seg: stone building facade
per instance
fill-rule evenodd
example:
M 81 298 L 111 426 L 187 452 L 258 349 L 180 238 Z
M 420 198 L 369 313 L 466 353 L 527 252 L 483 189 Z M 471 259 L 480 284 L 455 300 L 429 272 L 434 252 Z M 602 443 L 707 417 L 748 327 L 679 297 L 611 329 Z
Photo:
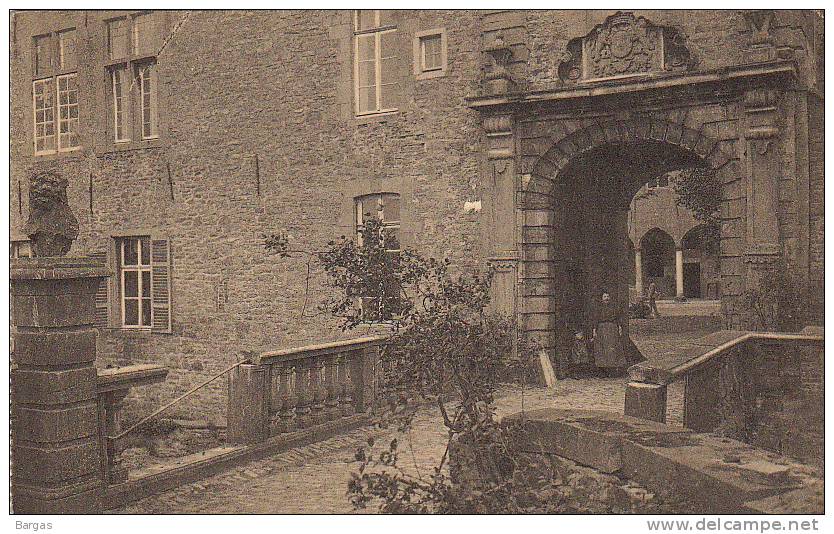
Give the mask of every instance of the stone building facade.
M 736 299 L 762 268 L 782 258 L 805 285 L 823 287 L 823 20 L 812 11 L 435 11 L 65 11 L 15 13 L 11 30 L 11 186 L 12 254 L 26 254 L 20 229 L 27 216 L 27 185 L 32 172 L 53 168 L 69 179 L 69 201 L 82 227 L 70 255 L 97 254 L 115 273 L 98 294 L 101 364 L 153 361 L 170 368 L 169 380 L 140 401 L 154 407 L 234 362 L 243 350 L 327 340 L 343 335 L 333 320 L 314 312 L 326 289 L 321 271 L 301 258 L 279 260 L 263 249 L 262 233 L 287 232 L 292 248 L 315 251 L 337 236 L 355 233 L 357 204 L 377 206 L 399 230 L 401 243 L 429 255 L 449 257 L 457 270 L 495 266 L 494 307 L 518 318 L 519 329 L 552 354 L 562 349 L 572 329 L 587 322 L 599 292 L 605 287 L 623 307 L 628 299 L 627 208 L 636 191 L 652 177 L 690 165 L 712 165 L 723 181 L 720 292 L 728 326 L 740 326 Z M 181 409 L 195 417 L 222 414 L 224 381 L 217 381 Z

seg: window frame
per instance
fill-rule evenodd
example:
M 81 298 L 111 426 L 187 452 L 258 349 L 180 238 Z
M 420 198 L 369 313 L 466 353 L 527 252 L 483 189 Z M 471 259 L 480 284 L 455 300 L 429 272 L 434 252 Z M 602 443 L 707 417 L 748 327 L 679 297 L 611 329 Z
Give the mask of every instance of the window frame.
M 115 149 L 136 148 L 158 141 L 161 137 L 162 123 L 159 110 L 161 101 L 157 57 L 163 38 L 161 29 L 165 26 L 164 14 L 157 10 L 144 10 L 109 18 L 104 20 L 107 54 L 104 66 L 107 99 L 106 106 L 109 115 L 104 123 L 107 141 L 110 147 Z M 124 36 L 124 55 L 116 57 L 111 54 L 110 37 L 110 25 L 116 21 L 121 21 L 125 25 Z M 146 135 L 145 123 L 145 85 L 144 72 L 151 71 L 149 104 L 151 120 L 150 133 Z M 153 17 L 147 24 L 150 32 L 144 34 L 145 38 L 150 40 L 150 45 L 141 45 L 138 20 L 147 16 Z M 121 104 L 117 102 L 115 76 L 116 71 L 120 73 Z M 119 136 L 119 110 L 122 114 L 121 126 L 122 132 Z
M 445 27 L 432 29 L 416 32 L 414 36 L 414 74 L 418 80 L 424 80 L 446 76 L 448 67 L 448 52 L 447 35 Z M 440 66 L 427 69 L 425 65 L 425 42 L 431 38 L 439 38 L 440 42 Z
M 78 83 L 78 28 L 72 26 L 32 36 L 32 126 L 32 147 L 34 156 L 41 156 L 78 151 L 83 148 L 81 132 L 81 116 L 80 91 Z M 61 98 L 60 80 L 68 78 L 74 79 L 76 101 L 66 106 L 75 106 L 77 117 L 69 118 L 65 121 L 70 122 L 74 120 L 76 128 L 74 132 L 78 144 L 63 147 L 60 128 L 63 122 L 61 115 Z M 52 117 L 51 121 L 53 133 L 48 136 L 38 137 L 38 124 L 49 124 L 49 122 L 38 122 L 38 116 L 36 86 L 47 82 L 52 85 L 48 95 L 52 98 L 51 106 L 42 108 L 42 111 L 51 110 Z M 60 36 L 73 31 L 75 44 L 75 62 L 68 67 L 64 62 Z M 38 150 L 38 140 L 53 137 L 52 148 Z M 39 40 L 44 43 L 45 56 L 42 58 L 39 52 Z M 39 68 L 42 59 L 47 59 L 48 65 L 43 69 Z
M 153 297 L 152 254 L 151 235 L 136 235 L 134 236 L 122 236 L 116 239 L 116 244 L 118 283 L 118 299 L 120 323 L 119 328 L 129 330 L 151 330 L 153 326 Z M 137 324 L 126 324 L 126 300 L 137 301 Z M 136 272 L 137 296 L 127 297 L 125 291 L 127 272 Z M 128 241 L 135 241 L 137 245 L 136 250 L 137 264 L 125 264 L 125 247 Z M 143 324 L 144 318 L 143 310 L 145 305 L 144 301 L 147 301 L 150 311 L 148 324 Z M 143 240 L 147 242 L 148 252 L 148 264 L 142 262 L 143 247 Z M 146 274 L 148 278 L 149 295 L 144 296 L 142 280 Z
M 398 29 L 395 24 L 382 24 L 381 10 L 374 9 L 374 24 L 371 28 L 360 29 L 360 10 L 353 10 L 353 35 L 354 77 L 353 81 L 354 97 L 354 112 L 356 117 L 398 112 L 398 107 L 382 108 L 383 97 L 383 86 L 393 86 L 400 85 L 400 81 L 386 84 L 382 84 L 382 60 L 400 59 L 398 55 L 382 57 L 382 35 L 395 33 Z M 374 86 L 361 87 L 360 72 L 359 44 L 362 39 L 366 39 L 372 36 L 374 45 Z M 362 104 L 360 98 L 361 88 L 375 87 L 375 109 L 362 111 Z

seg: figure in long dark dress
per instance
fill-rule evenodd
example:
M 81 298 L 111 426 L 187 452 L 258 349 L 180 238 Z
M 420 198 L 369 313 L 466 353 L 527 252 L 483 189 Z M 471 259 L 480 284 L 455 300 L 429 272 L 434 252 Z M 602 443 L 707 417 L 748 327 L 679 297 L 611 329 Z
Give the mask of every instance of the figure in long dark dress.
M 623 370 L 629 365 L 624 350 L 622 339 L 624 317 L 622 311 L 612 302 L 609 293 L 603 293 L 602 298 L 596 309 L 594 324 L 594 358 L 596 367 L 609 372 L 615 372 Z

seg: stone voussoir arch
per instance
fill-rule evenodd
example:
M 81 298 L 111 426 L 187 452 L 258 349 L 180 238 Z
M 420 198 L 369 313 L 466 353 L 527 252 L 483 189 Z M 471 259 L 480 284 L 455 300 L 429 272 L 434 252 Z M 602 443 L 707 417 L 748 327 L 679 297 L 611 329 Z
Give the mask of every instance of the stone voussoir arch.
M 660 118 L 639 114 L 635 114 L 627 118 L 612 118 L 584 121 L 575 128 L 552 138 L 548 147 L 544 153 L 538 155 L 530 173 L 535 180 L 545 180 L 556 181 L 568 164 L 577 157 L 596 148 L 607 145 L 625 144 L 647 141 L 667 143 L 698 155 L 703 161 L 717 172 L 724 182 L 735 180 L 734 176 L 721 176 L 725 173 L 732 173 L 734 165 L 738 160 L 738 156 L 727 152 L 721 145 L 712 124 L 691 119 L 691 114 L 686 114 L 680 119 L 675 118 L 676 113 L 670 113 L 668 118 Z M 531 179 L 522 184 L 522 191 L 533 190 L 536 186 Z M 539 192 L 546 193 L 547 186 L 541 191 L 543 184 L 538 184 Z

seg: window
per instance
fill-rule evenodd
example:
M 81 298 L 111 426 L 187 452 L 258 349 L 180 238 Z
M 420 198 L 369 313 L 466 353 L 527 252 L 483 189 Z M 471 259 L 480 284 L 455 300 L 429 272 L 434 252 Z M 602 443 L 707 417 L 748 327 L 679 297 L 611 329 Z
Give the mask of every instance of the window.
M 151 287 L 151 246 L 149 237 L 127 237 L 119 240 L 118 252 L 119 256 L 119 270 L 121 305 L 121 325 L 126 328 L 143 327 L 149 328 L 152 324 Z
M 665 174 L 651 180 L 646 183 L 646 187 L 649 189 L 668 187 L 670 183 L 669 176 Z
M 357 115 L 396 110 L 395 99 L 397 80 L 396 28 L 392 23 L 390 11 L 380 10 L 356 10 L 354 16 L 355 96 Z
M 140 330 L 158 333 L 171 333 L 171 268 L 169 239 L 158 236 L 134 235 L 114 238 L 110 250 L 96 251 L 89 255 L 98 259 L 104 264 L 115 267 L 115 276 L 101 280 L 95 296 L 95 323 L 98 328 L 108 328 L 112 325 L 129 330 Z
M 76 33 L 75 28 L 58 32 L 58 62 L 60 70 L 74 69 L 77 67 L 76 44 Z
M 366 222 L 369 218 L 376 217 L 382 224 L 381 231 L 383 245 L 392 258 L 397 258 L 401 248 L 399 239 L 400 227 L 400 195 L 392 193 L 377 193 L 354 198 L 355 219 L 358 246 L 363 246 L 363 234 Z M 388 321 L 394 319 L 399 313 L 401 296 L 398 287 L 387 287 L 382 290 L 382 295 L 370 296 L 360 296 L 360 304 L 363 321 L 370 322 Z
M 128 54 L 127 37 L 128 33 L 127 26 L 127 20 L 123 18 L 111 20 L 107 24 L 108 46 L 109 55 L 110 59 L 119 59 L 126 58 Z
M 361 196 L 355 199 L 355 204 L 357 243 L 361 246 L 365 220 L 369 217 L 376 217 L 382 222 L 383 242 L 389 252 L 399 252 L 400 248 L 399 234 L 400 230 L 400 195 L 393 193 L 381 193 Z
M 143 12 L 128 17 L 124 17 L 107 21 L 108 46 L 110 61 L 107 67 L 109 94 L 108 107 L 110 111 L 109 122 L 113 143 L 125 143 L 134 139 L 150 140 L 159 138 L 158 115 L 158 87 L 157 68 L 155 56 L 159 51 L 161 37 L 157 14 L 153 12 Z
M 114 129 L 114 141 L 119 142 L 130 141 L 129 131 L 127 121 L 128 112 L 126 108 L 129 102 L 126 94 L 129 86 L 129 80 L 126 69 L 121 67 L 116 67 L 111 70 L 110 76 L 111 76 Z
M 34 151 L 36 155 L 48 154 L 75 150 L 80 148 L 79 123 L 79 97 L 77 81 L 77 58 L 76 29 L 70 28 L 46 35 L 36 36 L 33 41 L 33 80 L 32 84 L 33 106 L 33 135 Z
M 418 79 L 427 79 L 437 77 L 444 76 L 447 67 L 446 38 L 445 29 L 441 29 L 429 30 L 416 33 L 414 43 L 414 72 Z
M 18 241 L 10 241 L 10 258 L 32 258 L 31 244 L 29 240 L 20 240 Z
M 141 119 L 142 123 L 141 130 L 143 139 L 157 138 L 157 110 L 156 87 L 156 67 L 155 63 L 149 63 L 145 65 L 137 65 L 137 75 L 140 85 L 140 99 Z
M 157 54 L 159 45 L 159 34 L 157 29 L 156 18 L 153 13 L 141 13 L 133 17 L 133 53 L 137 56 L 154 56 Z

